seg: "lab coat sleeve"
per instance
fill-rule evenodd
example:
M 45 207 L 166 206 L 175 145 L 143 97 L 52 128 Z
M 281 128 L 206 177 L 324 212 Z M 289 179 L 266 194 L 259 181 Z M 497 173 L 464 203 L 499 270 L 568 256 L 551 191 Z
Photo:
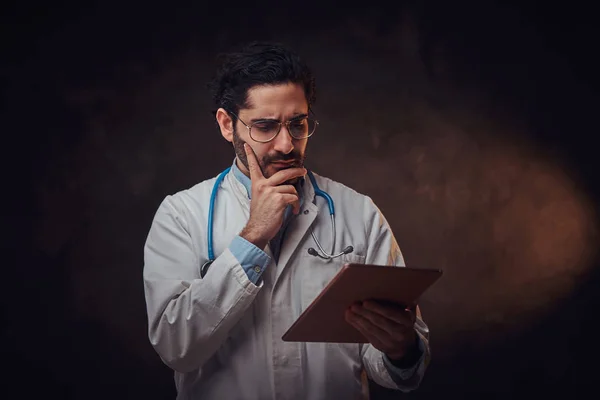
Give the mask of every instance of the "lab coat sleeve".
M 270 263 L 271 259 L 265 252 L 243 238 L 241 236 L 237 235 L 232 241 L 229 247 L 231 252 L 240 263 L 248 277 L 255 285 L 259 285 L 262 274 Z
M 418 388 L 430 361 L 429 330 L 423 319 L 419 308 L 417 306 L 417 319 L 415 323 L 415 330 L 419 337 L 423 354 L 416 364 L 406 369 L 391 368 L 384 360 L 384 354 L 369 344 L 363 345 L 361 349 L 362 360 L 368 377 L 378 384 L 388 388 L 409 392 Z M 366 213 L 368 240 L 365 263 L 401 267 L 405 266 L 404 260 L 399 247 L 388 223 L 383 215 L 371 201 Z
M 177 196 L 168 196 L 161 204 L 154 217 L 144 248 L 144 268 L 143 273 L 145 296 L 147 308 L 149 337 L 151 343 L 165 364 L 178 372 L 189 372 L 202 366 L 218 349 L 228 336 L 229 332 L 249 307 L 262 286 L 257 286 L 252 283 L 234 255 L 227 249 L 217 257 L 204 278 L 200 279 L 200 263 L 196 256 L 187 223 L 190 217 L 186 217 L 186 208 Z

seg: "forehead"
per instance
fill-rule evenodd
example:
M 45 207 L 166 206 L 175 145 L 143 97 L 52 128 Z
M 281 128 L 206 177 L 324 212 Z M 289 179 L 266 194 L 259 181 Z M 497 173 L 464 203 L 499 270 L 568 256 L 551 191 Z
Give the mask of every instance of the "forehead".
M 286 84 L 266 85 L 254 86 L 248 90 L 247 100 L 248 110 L 253 113 L 257 112 L 271 114 L 275 115 L 297 113 L 308 113 L 308 105 L 303 87 L 301 85 L 293 83 L 284 83 Z

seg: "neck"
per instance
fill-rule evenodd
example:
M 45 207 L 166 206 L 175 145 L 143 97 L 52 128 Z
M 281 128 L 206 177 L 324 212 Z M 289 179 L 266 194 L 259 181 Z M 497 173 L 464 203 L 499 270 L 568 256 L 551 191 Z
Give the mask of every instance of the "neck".
M 236 159 L 236 164 L 240 171 L 246 176 L 250 178 L 250 174 L 248 170 L 240 160 L 237 156 Z

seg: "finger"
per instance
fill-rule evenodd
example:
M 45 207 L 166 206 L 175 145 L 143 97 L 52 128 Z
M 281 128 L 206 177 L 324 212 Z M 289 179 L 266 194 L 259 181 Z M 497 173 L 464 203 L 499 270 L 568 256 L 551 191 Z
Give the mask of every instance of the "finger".
M 269 185 L 276 186 L 281 184 L 287 181 L 298 177 L 302 177 L 306 175 L 306 168 L 288 168 L 278 171 L 272 175 L 268 180 Z
M 300 209 L 300 201 L 298 196 L 295 201 L 289 204 L 292 207 L 292 211 L 294 215 L 297 215 L 299 213 Z
M 402 335 L 407 328 L 407 326 L 397 322 L 382 315 L 369 310 L 363 307 L 354 308 L 359 315 L 367 320 L 374 325 L 383 330 L 389 335 L 393 337 L 397 337 Z
M 273 191 L 284 194 L 284 193 L 291 194 L 295 194 L 297 197 L 298 193 L 296 189 L 293 185 L 280 185 L 278 186 L 273 187 Z
M 293 204 L 300 201 L 297 195 L 289 194 L 286 194 L 288 193 L 280 195 L 282 196 L 282 200 L 285 206 L 290 205 L 295 206 L 293 207 L 297 207 Z
M 296 189 L 293 185 L 279 185 L 281 186 L 276 186 L 272 189 L 279 193 L 286 194 L 291 194 L 296 196 L 296 200 L 291 203 L 289 203 L 293 208 L 293 213 L 297 215 L 299 213 L 300 209 L 300 202 L 298 193 Z
M 298 196 L 298 200 L 292 203 L 293 209 L 293 214 L 298 215 L 300 211 L 300 201 Z
M 264 178 L 256 156 L 251 146 L 244 142 L 244 148 L 246 153 L 248 164 L 249 171 L 251 180 L 255 181 L 261 178 Z
M 345 318 L 348 323 L 356 329 L 366 338 L 368 342 L 372 344 L 377 348 L 383 350 L 385 348 L 384 344 L 379 341 L 378 338 L 372 336 L 372 334 L 367 331 L 362 325 L 358 319 L 356 314 L 349 310 L 347 310 L 345 314 Z
M 350 317 L 353 326 L 354 326 L 376 347 L 380 349 L 390 349 L 394 347 L 394 341 L 392 337 L 383 330 L 376 326 L 366 319 L 359 315 L 351 312 L 352 315 Z
M 362 303 L 364 309 L 365 309 L 383 316 L 405 326 L 412 326 L 414 323 L 414 319 L 413 315 L 411 311 L 402 306 L 396 305 L 386 304 L 379 302 L 369 300 Z
M 386 352 L 387 348 L 387 346 L 383 343 L 379 341 L 376 337 L 372 337 L 372 335 L 364 329 L 360 323 L 352 322 L 352 326 L 356 329 L 365 337 L 367 341 L 371 344 L 377 349 L 383 352 Z

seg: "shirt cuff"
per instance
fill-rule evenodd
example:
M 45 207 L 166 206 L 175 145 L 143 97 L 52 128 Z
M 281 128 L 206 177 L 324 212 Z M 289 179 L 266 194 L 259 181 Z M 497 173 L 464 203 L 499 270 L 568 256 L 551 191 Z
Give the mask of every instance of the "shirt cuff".
M 270 257 L 265 252 L 243 238 L 237 234 L 232 241 L 229 247 L 230 251 L 236 258 L 246 273 L 250 281 L 257 285 L 258 285 L 261 276 L 264 271 L 270 262 Z
M 391 361 L 386 354 L 383 354 L 383 358 L 384 364 L 386 368 L 390 374 L 394 380 L 399 380 L 403 381 L 411 378 L 414 374 L 423 361 L 425 356 L 425 350 L 423 342 L 418 333 L 416 338 L 418 347 L 421 353 L 421 355 L 417 362 L 412 366 L 405 369 L 394 366 Z

